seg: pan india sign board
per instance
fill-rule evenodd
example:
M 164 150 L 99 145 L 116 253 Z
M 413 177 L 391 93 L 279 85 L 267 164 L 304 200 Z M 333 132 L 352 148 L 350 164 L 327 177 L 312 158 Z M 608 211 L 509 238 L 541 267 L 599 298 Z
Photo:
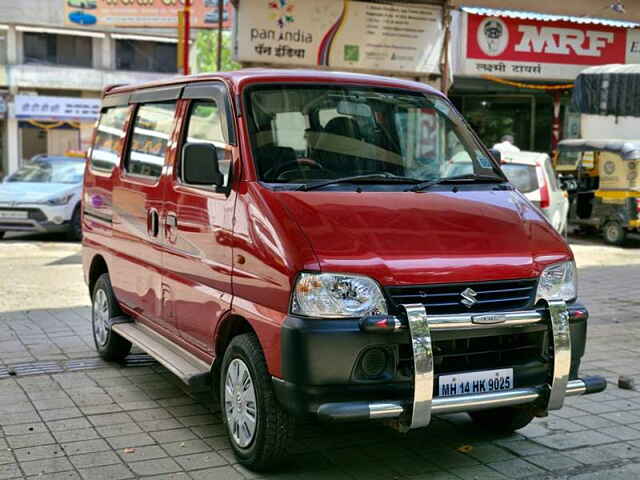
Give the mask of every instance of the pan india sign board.
M 417 73 L 439 73 L 439 61 L 443 42 L 442 7 L 396 3 L 392 4 L 381 4 L 349 0 L 318 0 L 311 2 L 300 0 L 241 0 L 235 30 L 235 54 L 238 61 L 294 66 L 323 66 L 341 69 Z

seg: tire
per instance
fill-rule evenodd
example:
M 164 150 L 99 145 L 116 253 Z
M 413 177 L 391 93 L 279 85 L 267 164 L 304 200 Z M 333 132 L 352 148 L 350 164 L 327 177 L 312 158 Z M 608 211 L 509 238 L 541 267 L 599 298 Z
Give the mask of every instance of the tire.
M 5 236 L 5 231 L 0 231 L 0 240 L 4 238 L 3 237 Z
M 125 358 L 130 352 L 132 345 L 130 342 L 111 330 L 106 321 L 115 317 L 121 315 L 121 311 L 113 293 L 110 281 L 109 275 L 105 273 L 98 278 L 93 291 L 92 300 L 92 329 L 95 346 L 99 354 L 104 360 L 111 361 L 119 361 Z
M 281 406 L 276 399 L 264 357 L 257 337 L 252 332 L 234 337 L 224 355 L 220 374 L 219 395 L 223 422 L 226 428 L 232 447 L 239 462 L 247 468 L 256 471 L 267 471 L 279 465 L 284 459 L 295 428 L 295 421 Z M 253 432 L 248 433 L 251 427 L 250 417 L 254 419 Z M 250 382 L 247 388 L 247 376 Z
M 82 239 L 81 209 L 79 204 L 74 211 L 69 225 L 69 229 L 67 235 L 68 240 L 73 241 L 81 241 Z
M 602 232 L 604 240 L 607 244 L 618 246 L 623 245 L 626 239 L 627 233 L 620 222 L 614 221 L 608 221 L 604 226 Z
M 505 434 L 514 432 L 528 425 L 535 417 L 530 408 L 504 407 L 500 408 L 470 412 L 469 415 L 474 422 L 483 428 L 495 433 Z

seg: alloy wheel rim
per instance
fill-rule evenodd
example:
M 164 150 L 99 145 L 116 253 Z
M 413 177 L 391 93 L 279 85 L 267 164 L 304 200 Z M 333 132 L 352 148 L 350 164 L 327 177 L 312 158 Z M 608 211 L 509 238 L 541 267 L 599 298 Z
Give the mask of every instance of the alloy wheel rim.
M 607 228 L 607 236 L 610 241 L 614 241 L 618 238 L 618 234 L 617 227 L 614 225 L 609 225 Z
M 108 335 L 108 322 L 110 317 L 109 312 L 109 306 L 106 294 L 101 288 L 96 293 L 93 306 L 93 320 L 94 334 L 96 341 L 100 346 L 104 346 L 106 343 Z
M 246 364 L 243 360 L 236 358 L 228 366 L 225 378 L 224 397 L 224 405 L 227 421 L 233 441 L 241 448 L 245 448 L 249 446 L 255 437 L 257 422 L 257 407 L 255 390 L 250 371 Z

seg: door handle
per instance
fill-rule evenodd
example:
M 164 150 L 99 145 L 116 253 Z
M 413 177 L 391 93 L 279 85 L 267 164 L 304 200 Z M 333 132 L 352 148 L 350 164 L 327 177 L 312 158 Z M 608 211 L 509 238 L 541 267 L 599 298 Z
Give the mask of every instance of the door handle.
M 176 228 L 178 223 L 177 216 L 174 214 L 167 214 L 166 219 L 166 225 L 170 227 Z
M 159 233 L 159 215 L 157 210 L 152 208 L 148 210 L 147 227 L 149 235 L 153 237 L 157 237 Z

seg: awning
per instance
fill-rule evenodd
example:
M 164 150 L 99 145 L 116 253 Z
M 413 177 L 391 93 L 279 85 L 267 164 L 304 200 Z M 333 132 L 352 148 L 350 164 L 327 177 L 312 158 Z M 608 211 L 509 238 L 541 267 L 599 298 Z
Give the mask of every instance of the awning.
M 462 7 L 461 10 L 467 13 L 480 15 L 521 19 L 541 21 L 566 21 L 579 24 L 590 24 L 603 25 L 621 28 L 632 28 L 639 27 L 640 23 L 636 23 L 631 21 L 607 19 L 605 18 L 597 18 L 582 16 L 560 15 L 518 10 L 498 9 L 471 7 Z
M 605 19 L 628 22 L 640 22 L 640 3 L 636 0 L 620 0 L 620 4 L 623 8 L 612 8 L 616 0 L 582 0 L 578 1 L 564 0 L 537 0 L 533 2 L 529 0 L 450 0 L 453 7 L 477 7 L 528 12 L 533 8 L 538 12 L 551 15 L 570 16 L 577 18 L 588 18 Z

